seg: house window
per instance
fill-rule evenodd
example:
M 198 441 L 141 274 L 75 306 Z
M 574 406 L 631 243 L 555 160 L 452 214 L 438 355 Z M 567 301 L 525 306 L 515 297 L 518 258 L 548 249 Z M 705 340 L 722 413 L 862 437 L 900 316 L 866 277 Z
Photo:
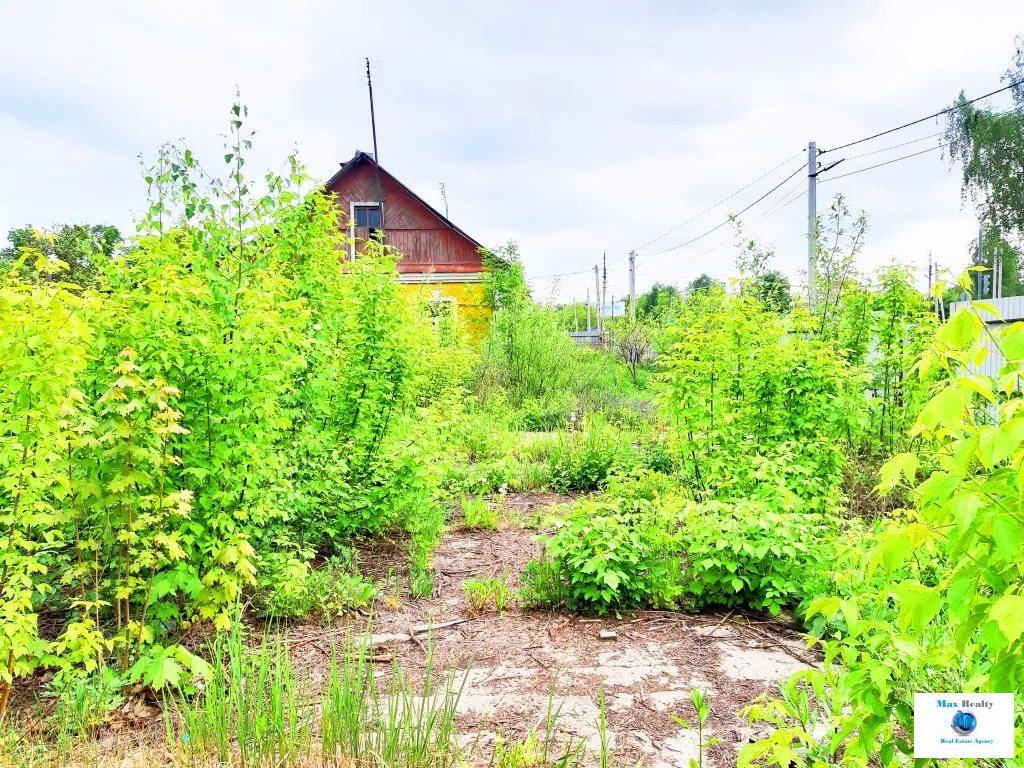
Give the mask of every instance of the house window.
M 456 298 L 451 296 L 442 297 L 439 290 L 432 290 L 430 299 L 426 302 L 426 311 L 433 324 L 436 338 L 440 346 L 450 346 L 456 339 L 455 333 L 457 321 Z
M 364 205 L 355 207 L 355 224 L 357 228 L 368 228 L 372 231 L 381 229 L 380 207 L 375 205 L 373 206 Z

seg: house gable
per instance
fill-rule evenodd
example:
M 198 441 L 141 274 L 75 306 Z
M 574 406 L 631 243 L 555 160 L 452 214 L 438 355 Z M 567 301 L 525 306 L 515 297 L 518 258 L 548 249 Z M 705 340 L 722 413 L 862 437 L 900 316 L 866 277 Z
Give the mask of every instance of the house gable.
M 398 271 L 412 279 L 419 274 L 430 280 L 426 274 L 477 275 L 484 271 L 479 243 L 455 225 L 383 168 L 379 166 L 380 190 L 383 199 L 384 221 L 387 243 L 403 255 L 396 266 Z M 354 204 L 372 203 L 378 200 L 377 175 L 378 168 L 371 156 L 359 151 L 326 184 L 326 191 L 337 196 L 341 222 L 362 243 L 370 234 L 368 227 L 357 228 L 351 217 Z

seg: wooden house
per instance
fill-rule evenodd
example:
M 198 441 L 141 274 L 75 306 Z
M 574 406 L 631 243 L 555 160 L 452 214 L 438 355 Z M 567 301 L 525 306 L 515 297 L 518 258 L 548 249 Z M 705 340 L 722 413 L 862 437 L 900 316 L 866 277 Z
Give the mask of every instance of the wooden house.
M 486 331 L 492 312 L 487 303 L 483 284 L 485 269 L 480 251 L 481 245 L 376 162 L 373 155 L 358 150 L 326 184 L 326 192 L 336 195 L 343 225 L 347 228 L 352 239 L 348 258 L 355 259 L 368 239 L 381 229 L 382 213 L 385 242 L 403 255 L 397 263 L 398 281 L 406 286 L 409 293 L 420 295 L 434 311 L 454 311 L 471 332 L 479 336 Z

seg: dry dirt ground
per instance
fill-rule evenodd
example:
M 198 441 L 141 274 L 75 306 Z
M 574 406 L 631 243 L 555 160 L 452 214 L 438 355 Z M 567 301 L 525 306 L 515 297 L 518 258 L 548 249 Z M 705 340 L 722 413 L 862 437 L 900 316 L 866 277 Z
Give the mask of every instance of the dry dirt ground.
M 670 713 L 695 721 L 690 699 L 692 687 L 708 694 L 713 705 L 706 735 L 722 740 L 708 753 L 714 765 L 733 765 L 738 748 L 758 735 L 736 713 L 762 693 L 775 690 L 779 680 L 818 661 L 791 625 L 765 616 L 754 616 L 644 612 L 600 619 L 519 609 L 472 615 L 461 584 L 468 577 L 506 576 L 514 588 L 526 563 L 542 552 L 534 531 L 506 524 L 498 532 L 472 531 L 454 525 L 432 559 L 436 571 L 434 594 L 428 599 L 381 599 L 371 619 L 372 634 L 409 634 L 413 626 L 471 619 L 431 633 L 435 676 L 451 671 L 465 686 L 458 705 L 457 727 L 487 752 L 489 741 L 525 735 L 532 728 L 543 733 L 550 694 L 560 711 L 557 727 L 562 734 L 584 742 L 591 753 L 599 749 L 599 696 L 603 686 L 608 732 L 618 765 L 675 766 L 687 766 L 690 757 L 696 757 L 696 734 L 676 726 Z M 290 635 L 296 651 L 314 675 L 327 668 L 320 658 L 340 635 L 357 628 L 356 622 L 338 622 L 330 631 L 312 627 L 295 628 Z M 406 559 L 402 548 L 377 545 L 363 553 L 360 570 L 381 585 L 405 577 Z M 411 679 L 423 678 L 427 661 L 426 642 L 405 640 L 386 644 Z M 549 494 L 510 495 L 505 506 L 524 519 L 548 506 L 568 499 Z M 617 639 L 600 639 L 601 630 L 617 632 Z

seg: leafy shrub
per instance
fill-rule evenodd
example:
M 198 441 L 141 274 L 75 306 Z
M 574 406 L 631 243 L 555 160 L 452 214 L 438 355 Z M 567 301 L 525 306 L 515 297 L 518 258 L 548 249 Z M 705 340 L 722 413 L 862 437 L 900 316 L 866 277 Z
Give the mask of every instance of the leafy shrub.
M 680 483 L 678 478 L 661 472 L 645 468 L 641 464 L 630 468 L 616 468 L 608 476 L 605 483 L 605 493 L 611 497 L 634 499 L 640 498 L 652 502 L 675 493 L 679 489 Z
M 563 607 L 567 601 L 567 586 L 563 580 L 561 565 L 544 555 L 541 559 L 528 562 L 521 577 L 518 593 L 521 604 L 528 608 L 538 608 L 545 607 L 555 609 Z
M 725 499 L 758 495 L 768 486 L 767 493 L 776 493 L 776 472 L 785 471 L 787 490 L 812 511 L 833 512 L 842 477 L 844 443 L 866 418 L 867 404 L 862 373 L 841 357 L 835 346 L 794 327 L 795 320 L 765 309 L 761 303 L 750 297 L 733 298 L 715 292 L 696 303 L 692 312 L 672 328 L 670 350 L 660 357 L 660 412 L 669 419 L 669 447 L 688 486 L 704 497 Z M 756 463 L 764 459 L 774 463 L 770 471 Z
M 96 289 L 62 284 L 60 263 L 26 251 L 12 270 L 0 270 L 0 523 L 3 608 L 0 612 L 0 717 L 13 682 L 44 663 L 73 676 L 109 663 L 158 688 L 195 666 L 191 656 L 171 644 L 184 628 L 206 620 L 225 628 L 243 591 L 273 590 L 274 573 L 259 574 L 260 554 L 277 549 L 303 560 L 353 533 L 379 532 L 418 515 L 434 492 L 418 420 L 412 417 L 424 345 L 434 344 L 394 279 L 395 252 L 373 240 L 358 261 L 339 269 L 338 252 L 347 245 L 335 202 L 314 190 L 294 155 L 282 174 L 269 173 L 253 184 L 242 173 L 251 145 L 244 106 L 232 107 L 224 180 L 212 178 L 189 149 L 166 145 L 146 173 L 150 204 L 125 258 L 94 257 Z M 39 636 L 40 611 L 60 619 L 54 639 Z M 37 268 L 23 280 L 23 266 Z
M 574 432 L 559 439 L 550 452 L 549 465 L 552 486 L 560 492 L 597 490 L 602 486 L 616 462 L 626 450 L 620 443 L 621 437 L 611 428 L 596 425 L 581 432 Z
M 291 619 L 312 617 L 328 625 L 333 618 L 372 604 L 378 593 L 377 588 L 358 573 L 353 553 L 343 549 L 341 554 L 329 558 L 318 568 L 311 568 L 306 561 L 290 557 L 280 570 L 267 572 L 266 578 L 274 587 L 257 595 L 254 605 L 261 614 L 273 618 Z
M 573 504 L 564 517 L 552 516 L 549 521 L 556 531 L 546 540 L 545 553 L 554 565 L 564 586 L 565 602 L 572 609 L 591 610 L 601 614 L 611 610 L 642 608 L 674 608 L 681 593 L 680 566 L 681 536 L 677 522 L 673 515 L 643 499 L 623 500 L 581 499 Z
M 465 515 L 466 525 L 471 528 L 495 531 L 498 529 L 499 517 L 497 508 L 493 506 L 481 495 L 474 497 L 463 496 L 462 507 Z
M 734 503 L 714 501 L 688 505 L 684 513 L 683 536 L 686 564 L 683 588 L 691 607 L 698 610 L 710 607 L 744 607 L 777 613 L 806 595 L 808 577 L 818 570 L 829 555 L 828 534 L 835 532 L 819 515 L 781 511 L 761 502 L 742 500 Z

